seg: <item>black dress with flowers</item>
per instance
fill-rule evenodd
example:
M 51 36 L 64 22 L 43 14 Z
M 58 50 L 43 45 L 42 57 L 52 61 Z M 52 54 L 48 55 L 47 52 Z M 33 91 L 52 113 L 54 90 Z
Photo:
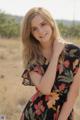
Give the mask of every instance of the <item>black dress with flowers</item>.
M 54 84 L 51 91 L 50 95 L 44 95 L 39 91 L 38 90 L 35 85 L 36 91 L 36 93 L 31 97 L 26 106 L 22 114 L 21 119 L 22 120 L 58 120 L 58 116 L 59 116 L 61 110 L 64 103 L 67 99 L 67 95 L 69 91 L 69 89 L 73 81 L 73 79 L 78 70 L 78 69 L 80 66 L 80 48 L 77 46 L 76 45 L 67 43 L 64 48 L 59 58 L 56 71 L 56 76 Z M 44 74 L 49 64 L 47 61 L 47 60 L 44 56 L 44 64 L 33 64 L 29 65 L 29 67 L 24 71 L 22 75 L 23 79 L 23 84 L 26 85 L 33 85 L 29 74 L 32 70 L 42 75 Z M 73 120 L 73 108 L 72 110 L 67 120 Z

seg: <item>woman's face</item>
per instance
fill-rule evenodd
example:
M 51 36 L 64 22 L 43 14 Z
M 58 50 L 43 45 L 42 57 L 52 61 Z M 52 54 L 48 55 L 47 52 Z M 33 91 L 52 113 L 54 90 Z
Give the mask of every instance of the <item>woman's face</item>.
M 42 18 L 41 15 L 37 15 L 32 19 L 31 24 L 31 30 L 32 34 L 40 43 L 49 42 L 50 38 L 51 40 L 52 33 L 52 29 L 49 23 Z

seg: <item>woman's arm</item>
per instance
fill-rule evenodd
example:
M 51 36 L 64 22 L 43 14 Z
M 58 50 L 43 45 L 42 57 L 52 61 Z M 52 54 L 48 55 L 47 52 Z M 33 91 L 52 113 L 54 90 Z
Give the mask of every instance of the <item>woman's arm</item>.
M 44 94 L 50 94 L 50 92 L 55 80 L 56 72 L 58 61 L 59 56 L 64 46 L 64 44 L 60 42 L 59 42 L 55 45 L 54 46 L 54 51 L 49 65 L 45 73 L 42 77 L 36 73 L 32 72 L 31 73 L 30 75 L 33 82 L 34 81 L 40 80 L 41 82 L 37 85 L 36 86 L 38 90 Z
M 50 63 L 44 75 L 42 76 L 41 81 L 39 85 L 36 87 L 44 94 L 50 94 L 51 89 L 54 83 L 55 78 L 56 74 L 56 70 L 58 61 L 58 56 L 54 55 L 54 58 L 52 58 Z
M 54 83 L 55 78 L 56 74 L 56 69 L 58 60 L 58 56 L 56 55 L 54 55 L 54 56 L 51 60 L 49 65 L 44 75 L 42 76 L 39 74 L 33 71 L 30 72 L 30 76 L 32 81 L 35 85 L 38 90 L 44 94 L 50 94 L 51 89 Z M 40 81 L 38 84 L 37 81 Z
M 79 95 L 80 81 L 80 67 L 77 73 L 74 77 L 74 79 L 69 91 L 67 101 L 64 103 L 60 114 L 58 120 L 67 120 L 69 115 L 70 115 L 70 113 L 73 107 L 77 97 Z

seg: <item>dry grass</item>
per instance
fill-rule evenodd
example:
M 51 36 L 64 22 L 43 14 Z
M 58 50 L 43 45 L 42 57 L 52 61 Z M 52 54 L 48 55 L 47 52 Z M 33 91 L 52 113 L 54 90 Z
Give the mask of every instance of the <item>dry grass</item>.
M 22 111 L 23 108 L 21 107 L 24 105 L 34 92 L 35 91 L 34 88 L 28 87 L 23 86 L 21 83 L 22 82 L 21 75 L 23 70 L 21 60 L 21 45 L 19 40 L 9 40 L 4 39 L 0 40 L 0 114 L 2 114 L 6 116 L 7 120 L 18 120 Z
M 21 56 L 21 47 L 20 40 L 16 40 L 12 39 L 13 40 L 0 39 L 0 115 L 2 114 L 6 116 L 6 120 L 19 120 L 21 113 L 24 107 L 24 106 L 29 99 L 34 93 L 35 91 L 34 87 L 26 87 L 21 84 L 22 81 L 21 76 L 23 70 Z M 79 120 L 79 118 L 78 114 L 80 114 L 80 96 L 79 96 L 75 105 L 75 112 L 77 113 L 76 116 L 76 120 Z M 75 43 L 80 44 L 80 41 L 79 40 L 77 41 L 76 39 Z M 77 43 L 78 41 L 79 43 Z

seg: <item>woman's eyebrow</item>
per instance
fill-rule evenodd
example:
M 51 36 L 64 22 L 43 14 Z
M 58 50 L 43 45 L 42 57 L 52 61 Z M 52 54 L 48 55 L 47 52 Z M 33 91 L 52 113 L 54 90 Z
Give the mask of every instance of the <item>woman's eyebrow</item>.
M 40 23 L 46 22 L 46 20 L 44 20 Z

